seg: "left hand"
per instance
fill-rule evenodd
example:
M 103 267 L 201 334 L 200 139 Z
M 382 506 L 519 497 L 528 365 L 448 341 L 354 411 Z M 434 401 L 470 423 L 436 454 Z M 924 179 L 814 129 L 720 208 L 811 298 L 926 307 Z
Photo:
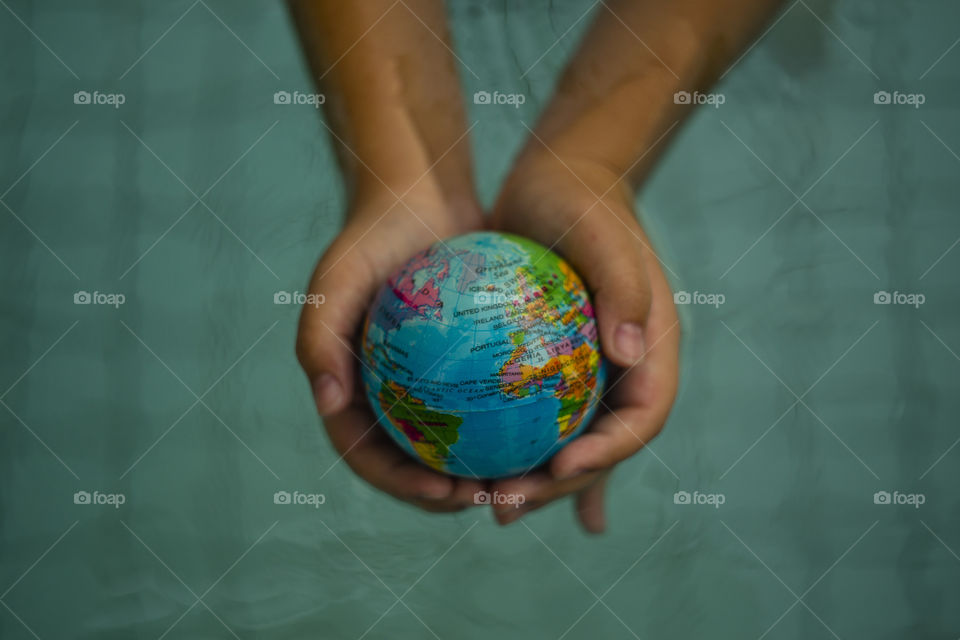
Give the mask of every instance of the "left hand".
M 416 461 L 392 441 L 371 411 L 359 374 L 360 359 L 355 348 L 370 301 L 388 277 L 414 254 L 442 238 L 472 231 L 482 226 L 481 208 L 468 193 L 452 198 L 444 194 L 435 174 L 429 171 L 413 186 L 401 184 L 358 192 L 350 204 L 345 225 L 318 262 L 309 286 L 309 294 L 326 298 L 331 304 L 303 305 L 297 341 L 297 355 L 310 384 L 330 442 L 341 457 L 359 477 L 381 491 L 431 512 L 456 512 L 474 504 L 474 494 L 486 486 L 477 480 L 445 476 Z
M 660 432 L 672 406 L 678 382 L 679 323 L 671 291 L 658 260 L 633 212 L 633 193 L 616 174 L 590 160 L 557 157 L 546 153 L 523 159 L 507 181 L 495 207 L 491 223 L 495 228 L 528 236 L 557 251 L 582 275 L 593 297 L 603 352 L 612 364 L 596 418 L 586 431 L 558 452 L 545 467 L 518 477 L 494 482 L 490 490 L 524 496 L 523 506 L 493 507 L 499 524 L 509 524 L 528 512 L 568 495 L 576 494 L 576 512 L 586 531 L 600 534 L 606 527 L 604 496 L 606 481 L 615 465 L 639 451 Z

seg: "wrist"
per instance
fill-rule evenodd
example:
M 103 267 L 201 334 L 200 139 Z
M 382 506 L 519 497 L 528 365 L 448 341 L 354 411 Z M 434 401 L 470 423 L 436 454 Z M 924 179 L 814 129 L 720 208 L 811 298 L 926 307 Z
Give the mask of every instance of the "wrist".
M 430 171 L 414 181 L 382 182 L 377 180 L 360 182 L 352 190 L 348 207 L 348 216 L 351 220 L 375 223 L 388 219 L 397 222 L 402 226 L 411 225 L 420 230 L 444 237 L 461 233 L 481 226 L 483 219 L 482 209 L 472 189 L 442 183 L 434 173 Z
M 475 208 L 480 211 L 471 176 L 459 172 L 443 171 L 440 167 L 421 166 L 409 161 L 403 169 L 381 171 L 370 166 L 360 168 L 348 177 L 348 197 L 352 209 L 372 202 L 394 202 L 401 200 L 410 205 L 414 204 L 455 208 Z
M 468 129 L 461 118 L 453 118 L 430 127 L 421 122 L 422 110 L 400 100 L 368 106 L 365 113 L 352 115 L 339 142 L 342 166 L 351 202 L 355 204 L 372 200 L 379 201 L 401 198 L 432 206 L 439 205 L 479 209 L 475 193 L 469 151 Z
M 508 178 L 494 207 L 491 221 L 494 227 L 528 236 L 548 246 L 571 241 L 592 242 L 594 237 L 592 229 L 611 228 L 621 233 L 639 234 L 639 225 L 634 210 L 634 193 L 629 184 L 608 167 L 594 159 L 568 156 L 561 159 L 552 156 L 532 154 L 524 157 L 515 167 Z
M 632 211 L 635 193 L 627 178 L 618 168 L 601 159 L 581 154 L 556 154 L 542 148 L 538 150 L 529 150 L 520 157 L 506 180 L 498 205 L 509 205 L 512 209 L 553 207 L 560 214 L 580 215 L 590 208 L 625 210 Z

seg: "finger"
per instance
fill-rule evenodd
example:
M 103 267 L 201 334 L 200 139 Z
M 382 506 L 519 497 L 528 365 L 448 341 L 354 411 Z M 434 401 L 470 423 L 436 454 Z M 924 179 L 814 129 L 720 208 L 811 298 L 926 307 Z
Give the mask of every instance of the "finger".
M 374 271 L 359 252 L 352 251 L 355 233 L 345 232 L 336 240 L 317 265 L 309 286 L 309 292 L 313 295 L 304 306 L 301 313 L 296 348 L 298 359 L 310 382 L 320 415 L 329 415 L 340 411 L 349 403 L 353 393 L 356 365 L 353 348 L 355 333 L 361 325 L 365 311 L 379 283 Z
M 677 393 L 679 366 L 678 354 L 681 330 L 669 286 L 663 273 L 658 267 L 655 256 L 647 253 L 648 271 L 654 296 L 645 331 L 648 352 L 641 362 L 625 370 L 614 372 L 608 379 L 603 404 L 608 407 L 638 406 L 650 407 L 657 419 L 665 421 Z
M 447 513 L 456 512 L 482 504 L 476 495 L 481 492 L 486 492 L 486 484 L 479 480 L 464 478 L 453 479 L 454 487 L 449 496 L 438 500 L 425 498 L 416 500 L 413 503 L 427 511 L 438 513 Z
M 612 213 L 604 203 L 598 203 L 580 219 L 575 229 L 563 236 L 558 246 L 560 252 L 582 276 L 592 294 L 596 308 L 600 337 L 604 352 L 614 364 L 625 367 L 634 364 L 644 356 L 646 349 L 644 329 L 651 305 L 651 294 L 643 253 L 648 251 L 632 212 L 613 208 Z
M 580 492 L 576 498 L 575 507 L 578 518 L 584 528 L 588 533 L 597 534 L 603 533 L 606 528 L 605 503 L 605 491 L 610 473 L 603 473 L 591 484 Z
M 645 351 L 643 328 L 651 303 L 644 253 L 650 253 L 649 244 L 641 229 L 629 204 L 613 196 L 598 198 L 593 191 L 565 203 L 567 214 L 528 214 L 542 209 L 543 203 L 556 199 L 556 186 L 550 180 L 538 182 L 536 172 L 533 176 L 513 175 L 504 187 L 493 210 L 492 219 L 495 226 L 531 237 L 548 246 L 555 247 L 585 280 L 595 303 L 602 346 L 607 357 L 618 366 L 629 366 L 642 358 Z M 601 180 L 613 179 L 612 190 L 616 185 L 616 176 L 602 175 Z M 569 166 L 558 167 L 564 173 L 570 170 Z
M 599 474 L 595 473 L 587 473 L 573 479 L 558 481 L 545 471 L 535 471 L 522 477 L 506 479 L 495 483 L 491 486 L 491 493 L 495 492 L 508 497 L 508 502 L 493 505 L 494 514 L 499 524 L 504 525 L 513 522 L 522 516 L 562 497 L 578 492 L 594 481 Z
M 448 499 L 453 502 L 467 507 L 481 505 L 482 501 L 478 495 L 487 492 L 488 487 L 488 483 L 480 479 L 459 477 L 456 480 L 454 489 Z
M 398 499 L 414 502 L 420 500 L 447 500 L 455 490 L 454 480 L 429 469 L 413 459 L 388 438 L 367 408 L 357 405 L 352 405 L 343 411 L 324 419 L 327 432 L 333 446 L 356 474 L 378 489 Z
M 555 478 L 561 479 L 573 477 L 584 471 L 608 468 L 637 452 L 659 433 L 667 419 L 677 391 L 678 367 L 677 353 L 680 336 L 680 330 L 668 285 L 661 271 L 649 263 L 652 285 L 655 295 L 645 332 L 649 350 L 642 362 L 613 378 L 608 385 L 608 393 L 602 401 L 604 408 L 611 406 L 616 409 L 598 417 L 589 431 L 568 444 L 550 461 L 550 469 Z M 648 260 L 655 260 L 655 256 L 647 255 Z
M 568 480 L 577 478 L 584 474 L 608 469 L 634 454 L 648 443 L 661 431 L 665 417 L 659 407 L 628 407 L 602 415 L 596 419 L 590 430 L 573 441 L 558 453 L 550 462 L 550 470 L 552 477 L 558 480 Z

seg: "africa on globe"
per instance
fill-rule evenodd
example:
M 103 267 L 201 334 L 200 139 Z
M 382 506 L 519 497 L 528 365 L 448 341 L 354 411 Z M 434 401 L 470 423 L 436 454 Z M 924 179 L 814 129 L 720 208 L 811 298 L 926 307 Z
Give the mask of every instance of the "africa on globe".
M 477 232 L 441 241 L 414 256 L 388 280 L 375 297 L 364 326 L 362 341 L 362 379 L 375 416 L 394 440 L 412 456 L 439 472 L 474 478 L 499 478 L 520 474 L 545 462 L 586 427 L 595 411 L 604 386 L 606 366 L 600 348 L 594 310 L 585 285 L 567 262 L 545 247 L 521 236 L 492 232 Z

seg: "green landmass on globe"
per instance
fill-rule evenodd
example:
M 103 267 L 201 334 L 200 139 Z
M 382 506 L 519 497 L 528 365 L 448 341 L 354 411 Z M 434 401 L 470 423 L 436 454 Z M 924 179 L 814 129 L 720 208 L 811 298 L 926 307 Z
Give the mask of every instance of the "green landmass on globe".
M 379 290 L 366 319 L 362 338 L 363 382 L 375 416 L 393 439 L 411 455 L 437 471 L 468 477 L 497 478 L 520 474 L 546 461 L 588 425 L 603 390 L 606 368 L 599 344 L 594 309 L 583 281 L 560 256 L 532 240 L 505 233 L 477 232 L 438 242 L 410 259 Z

